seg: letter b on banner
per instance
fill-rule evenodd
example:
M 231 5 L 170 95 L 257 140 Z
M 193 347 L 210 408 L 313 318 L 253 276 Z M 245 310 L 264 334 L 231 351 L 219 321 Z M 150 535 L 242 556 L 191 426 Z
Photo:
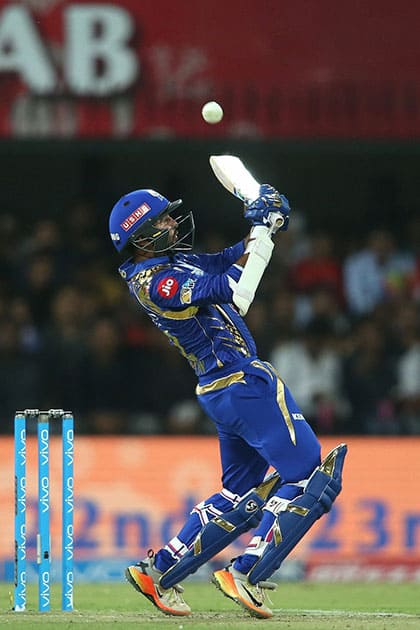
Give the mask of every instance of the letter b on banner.
M 66 11 L 66 36 L 67 42 L 65 64 L 65 73 L 70 88 L 78 94 L 104 95 L 127 88 L 135 80 L 138 70 L 138 61 L 133 50 L 129 49 L 128 42 L 133 32 L 133 23 L 129 14 L 122 8 L 115 6 L 94 4 L 90 6 L 86 5 L 70 6 Z

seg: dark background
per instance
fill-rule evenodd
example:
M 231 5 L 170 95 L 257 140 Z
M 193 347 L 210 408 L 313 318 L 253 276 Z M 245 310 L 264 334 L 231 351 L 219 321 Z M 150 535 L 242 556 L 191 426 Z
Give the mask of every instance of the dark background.
M 419 215 L 419 192 L 420 142 L 412 141 L 303 141 L 210 141 L 189 139 L 159 142 L 151 140 L 46 142 L 26 141 L 16 142 L 4 141 L 0 146 L 2 186 L 0 192 L 0 201 L 2 209 L 30 218 L 40 209 L 43 216 L 61 216 L 77 199 L 87 199 L 95 203 L 103 214 L 105 231 L 108 212 L 114 201 L 127 191 L 143 187 L 157 188 L 169 197 L 182 196 L 186 204 L 196 211 L 198 224 L 206 228 L 221 222 L 232 234 L 238 221 L 234 211 L 238 202 L 229 198 L 213 176 L 207 160 L 211 154 L 226 153 L 240 155 L 257 178 L 267 181 L 286 191 L 294 206 L 304 209 L 310 226 L 328 228 L 343 234 L 359 236 L 371 228 L 386 225 L 402 237 L 406 221 Z

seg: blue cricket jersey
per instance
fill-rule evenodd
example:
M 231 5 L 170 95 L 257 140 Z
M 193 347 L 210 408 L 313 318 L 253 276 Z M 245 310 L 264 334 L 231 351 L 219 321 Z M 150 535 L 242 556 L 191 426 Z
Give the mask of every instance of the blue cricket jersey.
M 251 334 L 232 302 L 233 288 L 240 277 L 242 268 L 234 264 L 244 252 L 244 242 L 241 242 L 216 254 L 190 254 L 178 253 L 172 256 L 156 257 L 136 264 L 131 258 L 119 267 L 120 275 L 125 279 L 132 294 L 146 311 L 154 323 L 189 362 L 199 378 L 199 382 L 205 384 L 216 377 L 221 377 L 236 370 L 256 357 L 256 346 Z
M 261 483 L 270 465 L 280 473 L 282 483 L 275 496 L 290 499 L 302 492 L 299 482 L 308 478 L 320 461 L 320 444 L 286 386 L 270 364 L 257 359 L 255 343 L 250 332 L 232 302 L 233 290 L 243 270 L 235 264 L 245 250 L 242 242 L 217 254 L 178 254 L 149 259 L 140 263 L 128 260 L 119 269 L 131 292 L 157 326 L 189 362 L 198 376 L 197 396 L 202 408 L 215 424 L 218 433 L 222 470 L 222 490 L 196 505 L 179 533 L 157 552 L 155 562 L 158 569 L 164 572 L 186 552 L 208 521 L 233 509 L 244 494 Z M 265 510 L 252 542 L 261 541 L 266 545 L 276 516 Z M 245 566 L 250 558 L 254 564 L 256 558 L 248 550 L 240 557 Z
M 197 374 L 199 382 L 197 389 L 198 400 L 204 411 L 214 422 L 218 432 L 222 469 L 223 492 L 207 500 L 222 513 L 227 509 L 231 498 L 226 499 L 226 492 L 241 496 L 261 482 L 270 465 L 279 472 L 283 481 L 293 483 L 307 478 L 320 462 L 320 444 L 287 387 L 270 364 L 257 358 L 254 339 L 232 302 L 233 288 L 243 272 L 235 263 L 245 251 L 242 242 L 215 254 L 178 254 L 149 259 L 137 264 L 130 259 L 119 268 L 132 293 L 157 326 L 189 362 Z M 193 540 L 200 526 L 192 517 L 179 536 L 183 542 Z

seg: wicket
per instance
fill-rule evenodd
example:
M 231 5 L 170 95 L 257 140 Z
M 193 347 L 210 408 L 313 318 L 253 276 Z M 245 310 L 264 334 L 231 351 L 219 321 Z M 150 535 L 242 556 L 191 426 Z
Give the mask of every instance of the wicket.
M 74 542 L 74 420 L 72 412 L 56 409 L 41 411 L 34 409 L 27 409 L 15 413 L 14 428 L 15 485 L 15 571 L 14 610 L 18 612 L 26 609 L 26 487 L 26 423 L 28 418 L 35 418 L 37 422 L 38 460 L 38 532 L 36 538 L 36 544 L 38 572 L 38 608 L 40 612 L 50 611 L 51 553 L 50 514 L 50 475 L 49 471 L 50 457 L 50 421 L 58 419 L 62 420 L 62 573 L 61 577 L 62 589 L 62 611 L 73 611 L 73 597 L 74 575 L 73 568 Z

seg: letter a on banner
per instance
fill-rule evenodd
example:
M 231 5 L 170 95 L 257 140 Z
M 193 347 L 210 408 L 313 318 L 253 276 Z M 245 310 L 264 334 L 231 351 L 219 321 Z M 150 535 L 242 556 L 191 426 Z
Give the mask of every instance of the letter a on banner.
M 27 9 L 21 6 L 12 5 L 5 8 L 0 15 L 0 72 L 16 72 L 32 91 L 39 93 L 53 92 L 56 85 L 56 78 L 54 68 L 43 45 L 42 41 Z

